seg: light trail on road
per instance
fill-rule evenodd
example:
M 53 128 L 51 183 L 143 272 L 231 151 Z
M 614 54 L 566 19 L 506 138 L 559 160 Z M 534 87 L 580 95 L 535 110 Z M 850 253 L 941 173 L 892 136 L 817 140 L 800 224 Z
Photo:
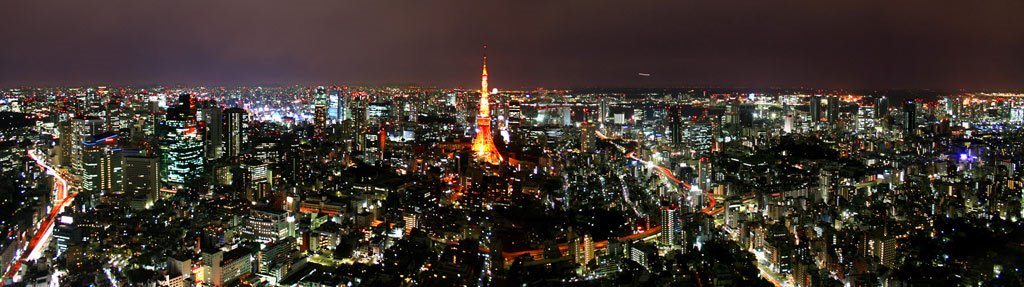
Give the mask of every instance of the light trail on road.
M 682 186 L 688 189 L 693 189 L 691 184 L 681 181 L 667 168 L 642 159 L 636 156 L 636 148 L 626 153 L 626 157 L 652 167 L 659 171 L 661 175 Z M 709 205 L 705 207 L 700 211 L 710 216 L 712 216 L 724 211 L 724 207 L 716 207 L 717 201 L 710 192 L 704 192 L 709 201 Z M 763 266 L 759 262 L 755 264 L 759 270 L 760 275 L 775 286 L 788 286 L 776 278 Z M 603 140 L 628 140 L 626 139 L 608 137 L 597 131 L 595 131 L 595 135 Z M 700 282 L 699 273 L 697 277 L 698 284 Z M 622 146 L 612 142 L 612 143 L 621 148 Z
M 8 271 L 0 277 L 0 283 L 7 278 L 13 278 L 20 269 L 21 265 L 26 261 L 36 259 L 41 256 L 42 250 L 40 243 L 47 242 L 52 235 L 55 220 L 62 210 L 72 202 L 77 193 L 71 194 L 67 194 L 68 188 L 68 181 L 64 178 L 43 159 L 34 152 L 36 150 L 28 150 L 28 156 L 34 160 L 39 167 L 46 171 L 46 174 L 54 177 L 54 190 L 57 195 L 57 202 L 51 210 L 47 218 L 43 220 L 32 238 L 26 248 L 16 260 Z
M 626 153 L 626 157 L 647 165 L 654 167 L 661 175 L 682 186 L 688 190 L 693 189 L 692 185 L 686 182 L 682 181 L 675 177 L 673 173 L 667 168 L 642 159 L 635 155 L 637 149 L 634 149 Z M 716 209 L 716 205 L 717 201 L 710 192 L 704 192 L 709 201 L 708 206 L 704 207 L 700 212 L 710 215 L 714 215 L 724 210 L 720 208 Z M 614 139 L 606 136 L 602 133 L 598 131 L 595 131 L 595 135 L 602 140 L 614 140 Z

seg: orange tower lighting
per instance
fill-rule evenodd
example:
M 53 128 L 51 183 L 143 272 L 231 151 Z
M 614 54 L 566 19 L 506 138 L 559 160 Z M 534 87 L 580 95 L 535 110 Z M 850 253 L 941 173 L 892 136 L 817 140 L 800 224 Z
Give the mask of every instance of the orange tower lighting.
M 479 106 L 479 111 L 477 117 L 477 133 L 473 143 L 473 150 L 477 159 L 495 165 L 500 164 L 503 159 L 497 150 L 494 144 L 490 126 L 491 121 L 489 107 L 489 99 L 487 63 L 486 53 L 484 53 L 483 60 L 483 67 L 481 79 L 481 86 Z M 486 52 L 486 44 L 484 48 Z

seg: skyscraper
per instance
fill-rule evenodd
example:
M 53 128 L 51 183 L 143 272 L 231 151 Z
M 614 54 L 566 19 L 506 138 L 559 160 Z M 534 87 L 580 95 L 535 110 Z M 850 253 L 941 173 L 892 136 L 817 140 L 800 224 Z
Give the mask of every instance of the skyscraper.
M 588 122 L 581 122 L 580 125 L 580 152 L 592 152 L 596 143 L 595 138 L 593 125 Z
M 811 96 L 809 105 L 810 107 L 811 122 L 814 123 L 820 122 L 822 116 L 821 113 L 821 100 L 820 96 Z
M 838 97 L 834 96 L 829 96 L 827 99 L 827 120 L 829 124 L 834 126 L 837 122 L 838 118 L 840 101 Z
M 197 130 L 196 111 L 191 102 L 191 96 L 186 94 L 179 97 L 177 104 L 169 108 L 162 126 L 163 136 L 160 147 L 162 164 L 161 163 L 162 180 L 178 189 L 182 189 L 191 181 L 198 178 L 202 174 L 204 154 L 202 136 Z
M 83 146 L 81 142 L 90 136 L 102 133 L 104 131 L 102 125 L 102 120 L 94 117 L 84 117 L 73 119 L 67 135 L 61 135 L 62 148 L 67 147 L 70 149 L 69 156 L 69 166 L 73 174 L 81 176 L 84 172 L 83 159 Z
M 140 155 L 125 155 L 123 158 L 122 175 L 122 189 L 124 193 L 133 197 L 133 201 L 137 198 L 143 199 L 146 207 L 158 198 L 159 188 L 159 159 L 156 157 L 138 154 Z
M 83 171 L 81 175 L 82 179 L 82 187 L 88 191 L 120 191 L 121 173 L 121 161 L 120 154 L 116 152 L 116 143 L 118 134 L 114 133 L 103 133 L 88 137 L 81 142 L 82 148 L 82 159 Z
M 243 189 L 243 198 L 250 201 L 254 201 L 262 199 L 269 195 L 270 187 L 270 179 L 272 171 L 267 163 L 260 162 L 256 160 L 252 160 L 248 162 L 241 164 L 242 176 L 242 180 L 241 184 Z
M 314 132 L 317 137 L 321 137 L 324 136 L 325 132 L 327 117 L 327 103 L 328 105 L 327 95 L 324 87 L 320 86 L 322 87 L 317 87 L 315 94 L 314 107 Z
M 790 114 L 786 114 L 784 117 L 783 132 L 788 134 L 793 132 L 794 118 L 795 120 L 794 115 Z
M 581 237 L 580 237 L 573 241 L 573 245 L 572 248 L 575 248 L 574 257 L 575 262 L 581 265 L 586 270 L 588 264 L 596 258 L 595 246 L 593 238 L 590 234 L 585 234 Z
M 903 114 L 903 129 L 904 135 L 908 136 L 913 135 L 915 130 L 917 126 L 916 121 L 916 102 L 913 100 L 908 100 L 904 103 Z
M 365 140 L 366 140 L 364 132 L 366 127 L 367 117 L 366 100 L 355 100 L 354 98 L 351 107 L 351 116 L 347 119 L 349 123 L 347 131 L 351 139 L 351 150 L 362 152 L 365 148 Z
M 328 111 L 327 116 L 330 121 L 336 123 L 343 121 L 346 117 L 346 109 L 347 104 L 343 97 L 341 91 L 333 91 L 329 93 L 328 102 Z
M 682 145 L 684 137 L 683 126 L 683 111 L 681 106 L 677 105 L 674 105 L 669 108 L 668 113 L 667 121 L 669 126 L 669 132 L 672 144 L 675 145 Z
M 519 101 L 513 100 L 509 102 L 508 111 L 508 125 L 511 129 L 515 130 L 520 128 L 522 123 L 522 117 L 523 117 L 521 104 Z
M 875 112 L 875 118 L 882 118 L 888 115 L 889 109 L 889 101 L 887 97 L 883 96 L 882 96 L 877 99 L 876 103 Z
M 208 160 L 218 159 L 224 154 L 223 131 L 223 118 L 222 109 L 215 103 L 211 101 L 207 101 L 203 107 L 199 109 L 199 118 L 203 129 L 205 145 L 205 153 Z
M 247 124 L 247 111 L 241 108 L 236 107 L 224 110 L 225 137 L 224 144 L 227 157 L 238 157 L 241 153 L 242 149 L 244 149 L 247 136 L 246 134 Z
M 491 121 L 489 107 L 488 73 L 486 63 L 486 53 L 483 58 L 483 67 L 481 79 L 481 93 L 479 105 L 479 111 L 477 115 L 477 133 L 473 145 L 473 150 L 477 159 L 495 165 L 499 164 L 503 159 L 497 150 L 493 142 L 490 126 Z
M 104 125 L 107 130 L 115 131 L 119 130 L 124 127 L 121 118 L 122 120 L 124 110 L 122 104 L 121 100 L 112 100 L 102 105 L 103 109 L 104 109 L 103 114 Z
M 664 246 L 674 246 L 679 244 L 679 235 L 678 231 L 680 228 L 680 221 L 677 207 L 674 205 L 670 205 L 661 207 L 661 234 L 659 238 L 659 243 Z
M 58 134 L 58 143 L 57 148 L 59 152 L 58 161 L 59 165 L 66 168 L 70 168 L 72 165 L 72 150 L 74 149 L 74 145 L 79 142 L 73 138 L 78 138 L 77 134 L 73 127 L 74 127 L 70 121 L 60 122 L 57 124 Z
M 609 101 L 607 97 L 602 97 L 598 99 L 599 104 L 598 113 L 598 118 L 597 120 L 599 129 L 603 129 L 604 126 L 607 121 L 607 117 L 610 112 L 610 108 Z

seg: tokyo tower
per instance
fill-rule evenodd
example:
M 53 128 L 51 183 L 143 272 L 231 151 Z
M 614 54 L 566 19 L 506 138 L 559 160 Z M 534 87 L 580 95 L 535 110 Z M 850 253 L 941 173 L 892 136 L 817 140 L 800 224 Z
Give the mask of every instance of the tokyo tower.
M 488 75 L 486 61 L 486 53 L 484 53 L 483 60 L 483 68 L 481 78 L 481 85 L 479 107 L 479 111 L 477 117 L 477 133 L 473 143 L 473 150 L 477 159 L 494 165 L 500 164 L 503 159 L 496 149 L 491 132 L 491 121 L 489 107 Z

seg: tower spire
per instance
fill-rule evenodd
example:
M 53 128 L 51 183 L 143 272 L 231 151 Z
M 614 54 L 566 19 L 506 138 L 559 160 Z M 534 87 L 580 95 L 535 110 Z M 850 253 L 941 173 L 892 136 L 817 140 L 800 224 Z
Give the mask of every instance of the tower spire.
M 477 134 L 474 140 L 473 146 L 473 150 L 476 154 L 477 158 L 494 165 L 498 164 L 503 160 L 501 156 L 498 152 L 493 142 L 490 126 L 489 95 L 487 64 L 486 51 L 486 45 L 484 45 L 480 96 L 479 105 L 479 109 L 477 117 Z
M 483 62 L 481 80 L 481 94 L 483 98 L 489 95 L 488 79 L 487 64 L 487 59 L 486 50 L 487 46 L 486 43 L 483 47 Z

